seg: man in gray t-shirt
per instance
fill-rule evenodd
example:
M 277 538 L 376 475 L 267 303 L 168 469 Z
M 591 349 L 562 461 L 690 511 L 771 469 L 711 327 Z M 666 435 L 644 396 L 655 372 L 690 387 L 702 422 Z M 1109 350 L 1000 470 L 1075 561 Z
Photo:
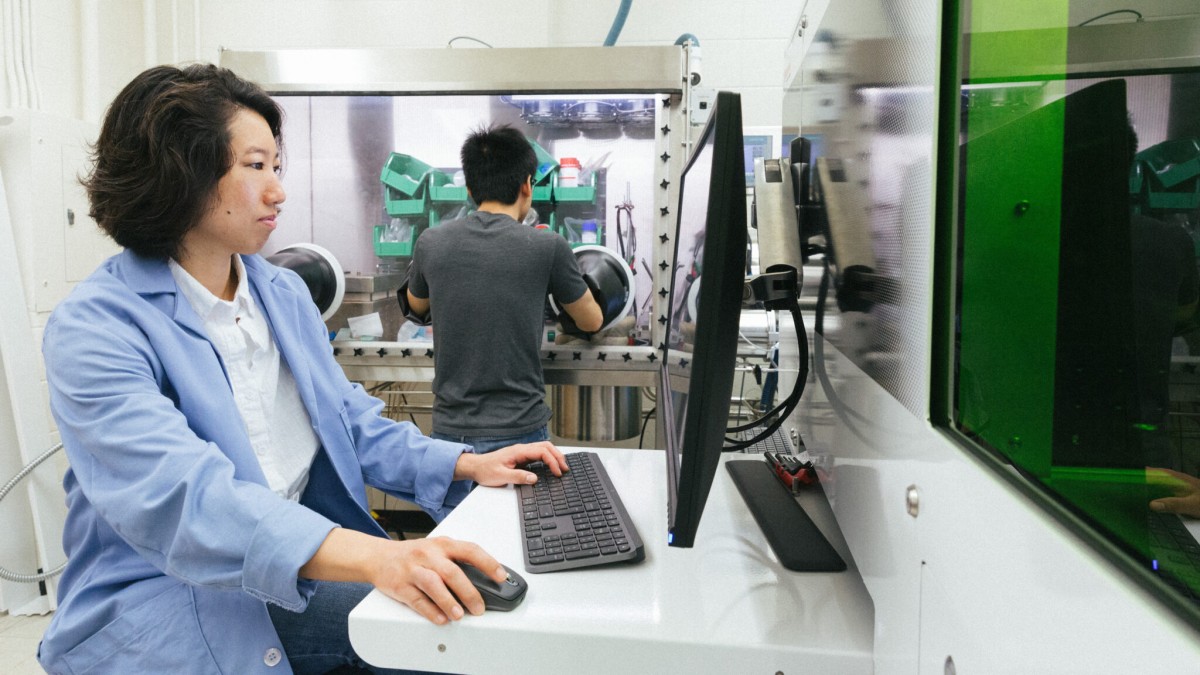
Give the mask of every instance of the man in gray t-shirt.
M 548 438 L 546 425 L 551 413 L 546 403 L 540 356 L 546 293 L 552 293 L 563 309 L 583 332 L 599 330 L 604 317 L 580 272 L 569 245 L 560 235 L 520 224 L 532 204 L 532 177 L 537 167 L 534 151 L 522 133 L 508 126 L 497 126 L 473 132 L 462 146 L 461 157 L 468 190 L 479 209 L 468 216 L 424 231 L 416 242 L 408 275 L 407 300 L 412 311 L 419 315 L 431 312 L 435 348 L 433 437 L 469 443 L 479 452 Z

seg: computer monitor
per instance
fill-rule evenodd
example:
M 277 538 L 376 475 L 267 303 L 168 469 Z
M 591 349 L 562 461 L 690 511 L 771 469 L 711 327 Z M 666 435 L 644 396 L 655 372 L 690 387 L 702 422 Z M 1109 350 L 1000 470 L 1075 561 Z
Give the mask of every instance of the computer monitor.
M 660 422 L 665 427 L 668 479 L 668 542 L 671 546 L 691 548 L 721 455 L 733 385 L 742 293 L 745 280 L 747 236 L 746 221 L 746 194 L 740 97 L 737 93 L 718 92 L 707 123 L 682 174 L 675 238 L 675 267 L 670 290 L 670 311 L 660 373 L 659 402 Z

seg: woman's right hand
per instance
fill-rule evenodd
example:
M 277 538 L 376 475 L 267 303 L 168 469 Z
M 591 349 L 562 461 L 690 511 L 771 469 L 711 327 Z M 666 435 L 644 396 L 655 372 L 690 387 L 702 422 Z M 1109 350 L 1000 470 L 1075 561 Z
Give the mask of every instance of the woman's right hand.
M 461 561 L 477 567 L 499 584 L 508 576 L 503 566 L 476 544 L 442 537 L 433 537 L 409 541 L 395 541 L 341 528 L 332 529 L 315 554 L 300 570 L 300 576 L 316 580 L 368 582 L 386 595 L 408 606 L 429 620 L 439 625 L 463 618 L 464 611 L 477 615 L 485 610 L 483 598 L 455 561 Z
M 370 582 L 383 593 L 407 605 L 429 620 L 439 625 L 451 620 L 459 620 L 464 616 L 463 609 L 475 615 L 483 614 L 485 606 L 481 595 L 456 562 L 461 561 L 477 567 L 498 583 L 503 582 L 508 574 L 502 565 L 476 544 L 442 537 L 433 537 L 410 541 L 388 542 L 374 578 Z

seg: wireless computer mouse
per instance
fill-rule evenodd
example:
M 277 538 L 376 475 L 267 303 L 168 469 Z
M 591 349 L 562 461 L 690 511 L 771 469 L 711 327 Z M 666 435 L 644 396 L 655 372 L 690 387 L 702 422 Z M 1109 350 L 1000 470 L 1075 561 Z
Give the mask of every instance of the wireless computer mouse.
M 527 582 L 518 574 L 510 568 L 504 566 L 508 574 L 508 579 L 498 584 L 477 568 L 467 563 L 459 561 L 457 563 L 482 596 L 487 610 L 511 611 L 523 601 L 528 587 Z

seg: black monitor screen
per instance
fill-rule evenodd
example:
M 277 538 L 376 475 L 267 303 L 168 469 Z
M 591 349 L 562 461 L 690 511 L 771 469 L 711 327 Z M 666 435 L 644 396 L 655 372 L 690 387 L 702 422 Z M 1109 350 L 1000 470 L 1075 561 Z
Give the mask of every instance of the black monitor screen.
M 670 291 L 671 316 L 668 321 L 660 383 L 660 422 L 665 428 L 667 451 L 669 508 L 668 543 L 673 546 L 691 547 L 721 454 L 733 383 L 742 292 L 745 279 L 746 243 L 746 201 L 740 96 L 721 91 L 682 175 L 675 246 L 675 268 Z

